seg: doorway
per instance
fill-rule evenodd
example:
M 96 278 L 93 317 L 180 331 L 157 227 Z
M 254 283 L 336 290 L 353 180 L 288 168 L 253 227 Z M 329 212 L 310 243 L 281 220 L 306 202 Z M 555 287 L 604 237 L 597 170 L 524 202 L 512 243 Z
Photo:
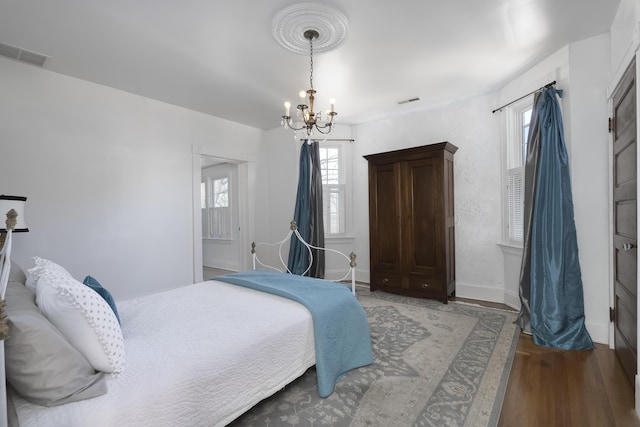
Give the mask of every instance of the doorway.
M 249 257 L 247 237 L 248 173 L 248 161 L 218 157 L 211 153 L 204 152 L 200 146 L 195 146 L 192 158 L 193 174 L 193 282 L 197 283 L 209 278 L 203 274 L 205 265 L 216 270 L 244 271 L 249 267 Z M 217 179 L 217 184 L 226 183 L 228 193 L 224 195 L 224 185 L 218 187 L 214 195 L 212 190 Z M 210 202 L 212 197 L 217 197 L 219 201 L 226 199 L 226 203 L 203 203 Z M 203 191 L 209 182 L 208 194 L 203 198 Z
M 238 164 L 211 157 L 201 156 L 201 190 L 203 265 L 207 269 L 237 272 L 242 270 L 240 244 L 239 204 L 238 177 Z M 207 274 L 203 279 L 208 279 Z

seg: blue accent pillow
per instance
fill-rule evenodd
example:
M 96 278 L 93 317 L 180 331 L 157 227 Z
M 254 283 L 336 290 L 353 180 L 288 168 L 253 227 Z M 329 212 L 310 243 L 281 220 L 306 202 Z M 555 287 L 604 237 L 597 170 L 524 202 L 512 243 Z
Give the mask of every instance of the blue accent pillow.
M 116 304 L 114 299 L 108 290 L 103 287 L 96 279 L 89 275 L 84 278 L 83 284 L 89 287 L 95 291 L 106 301 L 113 311 L 119 323 L 121 324 L 120 318 L 117 309 Z

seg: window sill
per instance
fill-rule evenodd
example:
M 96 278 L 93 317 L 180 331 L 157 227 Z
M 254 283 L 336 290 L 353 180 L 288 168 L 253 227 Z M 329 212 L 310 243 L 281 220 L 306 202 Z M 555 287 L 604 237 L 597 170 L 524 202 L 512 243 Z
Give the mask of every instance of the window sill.
M 497 243 L 497 244 L 500 248 L 504 254 L 518 255 L 521 256 L 523 251 L 523 249 L 522 245 L 520 245 L 513 243 Z
M 325 242 L 338 243 L 351 243 L 355 240 L 355 236 L 333 236 L 331 237 L 325 236 Z
M 229 239 L 213 238 L 209 238 L 203 237 L 203 241 L 207 241 L 216 243 L 227 244 L 231 244 L 235 241 L 233 239 Z

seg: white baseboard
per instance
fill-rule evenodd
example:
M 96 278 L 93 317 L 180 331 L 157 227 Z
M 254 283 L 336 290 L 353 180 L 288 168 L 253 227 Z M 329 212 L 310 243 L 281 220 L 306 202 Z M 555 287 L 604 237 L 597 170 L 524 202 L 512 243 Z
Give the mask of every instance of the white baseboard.
M 507 295 L 505 291 L 499 288 L 485 287 L 457 282 L 456 285 L 456 296 L 463 298 L 475 299 L 483 301 L 502 303 L 506 304 L 518 310 L 520 304 L 518 295 Z M 357 281 L 360 282 L 370 283 L 370 276 L 369 271 L 363 271 L 357 270 L 356 277 Z
M 356 281 L 359 282 L 370 283 L 370 271 L 368 270 L 360 270 L 356 268 Z
M 456 283 L 456 296 L 463 298 L 467 298 L 505 304 L 519 311 L 520 305 L 519 295 L 512 292 L 497 288 L 485 287 L 481 286 L 461 283 Z M 599 343 L 609 345 L 609 323 L 586 322 L 585 324 L 590 335 L 593 341 Z
M 488 287 L 462 283 L 458 281 L 456 283 L 456 296 L 462 298 L 466 298 L 498 303 L 505 303 L 505 298 L 504 289 L 500 288 Z
M 241 270 L 240 266 L 236 263 L 232 263 L 218 260 L 204 260 L 203 266 L 219 269 L 231 271 L 241 271 Z
M 520 297 L 519 294 L 513 292 L 505 289 L 504 294 L 504 304 L 505 304 L 519 311 L 521 307 Z
M 477 300 L 505 304 L 517 310 L 521 307 L 519 296 L 513 292 L 498 288 L 488 287 L 456 282 L 456 296 L 462 298 L 476 299 Z M 592 322 L 586 322 L 586 326 L 593 341 L 599 343 L 609 345 L 609 324 L 604 324 Z M 369 283 L 369 271 L 357 271 L 356 276 L 357 281 Z
M 599 343 L 609 345 L 609 323 L 604 324 L 592 322 L 585 322 L 588 331 L 593 341 Z

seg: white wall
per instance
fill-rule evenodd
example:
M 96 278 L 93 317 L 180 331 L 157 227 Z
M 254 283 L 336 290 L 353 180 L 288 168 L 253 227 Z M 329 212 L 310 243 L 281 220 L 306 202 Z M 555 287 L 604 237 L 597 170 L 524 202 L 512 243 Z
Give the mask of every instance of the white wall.
M 283 238 L 289 230 L 289 223 L 293 218 L 299 171 L 300 135 L 295 139 L 293 131 L 277 128 L 264 133 L 263 148 L 264 152 L 261 157 L 268 165 L 267 180 L 269 184 L 268 190 L 260 196 L 267 199 L 262 203 L 270 207 L 260 215 L 267 216 L 256 235 L 256 241 L 267 242 L 276 242 Z M 345 260 L 328 254 L 326 260 L 326 272 L 328 278 L 336 278 L 346 271 L 348 264 Z M 354 239 L 326 239 L 325 246 L 349 254 L 354 248 Z M 353 136 L 350 126 L 337 124 L 332 134 L 326 138 L 349 139 Z M 360 266 L 361 253 L 358 254 L 357 280 L 368 281 L 368 264 L 364 273 Z M 264 260 L 275 266 L 278 262 L 277 254 L 273 253 Z M 285 260 L 288 255 L 288 245 L 282 249 Z M 357 209 L 358 213 L 362 206 Z
M 482 95 L 419 111 L 408 112 L 354 127 L 354 206 L 368 206 L 367 165 L 362 155 L 445 141 L 449 141 L 460 148 L 455 155 L 455 207 L 458 220 L 456 227 L 456 292 L 457 296 L 500 302 L 512 302 L 518 295 L 517 282 L 505 283 L 504 258 L 497 244 L 502 240 L 501 220 L 502 212 L 501 192 L 502 178 L 500 113 L 490 114 L 494 108 L 519 97 L 553 80 L 558 80 L 557 88 L 565 90 L 562 106 L 565 117 L 565 136 L 572 163 L 572 176 L 580 257 L 583 275 L 587 326 L 595 341 L 608 343 L 608 268 L 607 253 L 608 231 L 608 168 L 606 123 L 607 113 L 606 89 L 609 76 L 608 65 L 608 34 L 568 46 L 536 65 L 506 86 L 498 94 Z M 356 217 L 356 248 L 363 273 L 368 273 L 368 211 L 361 208 Z M 519 271 L 520 258 L 511 257 L 517 265 L 507 265 L 507 270 Z
M 575 212 L 585 293 L 585 311 L 588 328 L 596 342 L 608 342 L 608 284 L 607 242 L 608 236 L 607 179 L 608 173 L 607 136 L 605 127 L 607 104 L 605 91 L 608 79 L 608 35 L 603 35 L 564 48 L 533 67 L 495 94 L 478 96 L 418 111 L 410 111 L 353 127 L 353 170 L 354 224 L 355 238 L 351 246 L 358 255 L 358 278 L 365 281 L 369 280 L 368 189 L 367 164 L 362 155 L 445 141 L 460 147 L 455 156 L 456 247 L 457 296 L 511 303 L 517 300 L 520 256 L 511 257 L 511 262 L 506 265 L 498 244 L 502 238 L 501 219 L 502 212 L 501 113 L 491 114 L 493 109 L 539 87 L 552 80 L 558 80 L 557 87 L 565 90 L 562 104 L 565 117 L 565 135 L 571 156 Z M 274 189 L 270 193 L 272 218 L 284 218 L 292 212 L 297 175 L 297 148 L 289 133 L 274 130 L 268 133 L 271 164 L 270 181 Z M 516 279 L 506 283 L 505 267 L 515 273 Z
M 610 68 L 607 60 L 610 54 L 610 42 L 609 33 L 569 45 L 570 95 L 571 108 L 569 114 L 565 116 L 565 125 L 571 128 L 571 172 L 575 219 L 584 291 L 586 325 L 593 339 L 602 343 L 609 343 L 609 245 L 610 241 L 609 228 L 609 151 L 607 86 L 610 80 Z
M 219 146 L 227 153 L 239 152 L 243 158 L 257 150 L 263 132 L 256 129 L 8 60 L 0 57 L 0 159 L 0 193 L 28 196 L 26 216 L 31 232 L 15 236 L 12 256 L 24 269 L 32 266 L 31 256 L 48 258 L 63 265 L 80 281 L 88 274 L 93 275 L 119 299 L 192 283 L 193 273 L 192 143 L 214 149 Z M 253 170 L 250 175 L 254 185 L 262 179 Z
M 496 104 L 495 96 L 483 95 L 424 110 L 409 112 L 353 127 L 355 142 L 353 148 L 354 204 L 357 208 L 355 221 L 356 249 L 359 256 L 359 266 L 368 276 L 369 264 L 368 215 L 368 165 L 363 155 L 447 141 L 459 147 L 454 156 L 455 205 L 456 219 L 456 296 L 502 301 L 504 289 L 502 267 L 502 256 L 496 244 L 500 238 L 501 192 L 500 138 L 498 117 L 491 113 Z
M 639 37 L 638 30 L 638 25 L 640 21 L 640 0 L 621 0 L 610 32 L 611 36 L 611 51 L 610 58 L 611 70 L 613 78 L 611 83 L 616 84 L 621 77 L 636 52 Z
M 556 87 L 566 89 L 569 85 L 569 47 L 564 47 L 535 65 L 501 88 L 498 94 L 498 102 L 496 107 L 505 105 L 553 81 L 557 81 Z M 511 246 L 503 242 L 500 246 L 504 257 L 504 303 L 520 310 L 519 289 L 519 281 L 522 256 L 522 248 Z M 506 110 L 498 113 L 500 120 L 500 128 L 503 151 L 503 161 L 506 165 L 506 157 L 507 135 Z M 561 105 L 565 116 L 570 110 L 570 93 L 566 91 L 562 100 Z M 566 137 L 569 142 L 570 128 L 565 128 Z M 504 186 L 507 178 L 503 176 L 503 191 L 507 194 Z M 506 204 L 503 204 L 503 217 L 506 213 Z M 571 152 L 570 141 L 566 148 Z
M 566 144 L 570 159 L 574 211 L 583 284 L 586 326 L 595 341 L 605 343 L 609 341 L 608 297 L 609 269 L 608 255 L 609 235 L 608 177 L 609 169 L 607 122 L 608 114 L 607 88 L 610 77 L 609 64 L 610 49 L 608 33 L 566 46 L 528 70 L 501 89 L 499 96 L 501 104 L 536 89 L 553 80 L 557 81 L 556 88 L 563 90 L 562 104 Z M 519 271 L 520 260 L 505 253 L 505 271 Z M 505 294 L 510 295 L 517 291 L 517 283 L 511 280 L 505 286 Z
M 268 180 L 270 187 L 267 195 L 269 200 L 269 225 L 262 236 L 262 241 L 274 242 L 284 237 L 289 229 L 289 223 L 293 219 L 298 179 L 298 169 L 301 140 L 294 138 L 294 132 L 279 127 L 265 133 L 264 145 L 269 148 L 263 160 L 268 161 Z

